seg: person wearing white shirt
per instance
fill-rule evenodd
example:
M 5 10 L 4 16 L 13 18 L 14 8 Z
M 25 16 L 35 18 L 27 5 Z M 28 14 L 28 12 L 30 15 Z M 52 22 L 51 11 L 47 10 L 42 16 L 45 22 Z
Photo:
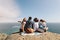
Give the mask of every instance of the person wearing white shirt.
M 34 18 L 33 28 L 35 32 L 43 33 L 44 31 L 43 30 L 39 28 L 39 20 L 36 18 Z
M 26 23 L 26 19 L 25 17 L 21 23 L 20 32 L 24 32 L 24 27 Z

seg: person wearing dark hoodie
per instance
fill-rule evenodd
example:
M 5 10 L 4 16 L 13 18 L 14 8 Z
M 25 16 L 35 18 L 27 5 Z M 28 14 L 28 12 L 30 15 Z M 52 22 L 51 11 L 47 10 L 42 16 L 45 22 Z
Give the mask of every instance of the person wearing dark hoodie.
M 32 27 L 33 26 L 32 17 L 29 17 L 27 21 L 26 22 L 24 29 L 26 33 L 33 33 L 34 31 Z

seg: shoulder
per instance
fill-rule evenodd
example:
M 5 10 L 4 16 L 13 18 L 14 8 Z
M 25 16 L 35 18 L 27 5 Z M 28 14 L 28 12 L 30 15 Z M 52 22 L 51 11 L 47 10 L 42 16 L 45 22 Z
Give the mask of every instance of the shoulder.
M 46 22 L 43 22 L 43 24 L 46 24 Z
M 42 22 L 39 22 L 39 24 L 42 24 Z
M 35 23 L 34 22 L 30 20 L 31 23 Z

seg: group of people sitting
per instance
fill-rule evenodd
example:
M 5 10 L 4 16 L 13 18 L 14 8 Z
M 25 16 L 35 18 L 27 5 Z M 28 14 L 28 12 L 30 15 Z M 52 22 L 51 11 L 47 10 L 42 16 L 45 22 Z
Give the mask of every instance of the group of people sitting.
M 32 22 L 32 17 L 29 17 L 27 21 L 25 17 L 21 23 L 20 33 L 23 32 L 30 33 L 37 32 L 42 33 L 47 31 L 48 29 L 47 24 L 46 26 L 46 21 L 42 19 L 39 20 L 38 18 L 34 18 Z

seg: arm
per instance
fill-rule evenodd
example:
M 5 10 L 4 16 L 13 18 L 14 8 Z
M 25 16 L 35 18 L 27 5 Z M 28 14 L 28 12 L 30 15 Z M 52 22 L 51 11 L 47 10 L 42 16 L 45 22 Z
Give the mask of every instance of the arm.
M 21 28 L 24 33 L 24 29 L 25 23 L 24 22 L 20 25 L 22 25 Z
M 17 21 L 21 23 L 23 22 L 19 21 Z

